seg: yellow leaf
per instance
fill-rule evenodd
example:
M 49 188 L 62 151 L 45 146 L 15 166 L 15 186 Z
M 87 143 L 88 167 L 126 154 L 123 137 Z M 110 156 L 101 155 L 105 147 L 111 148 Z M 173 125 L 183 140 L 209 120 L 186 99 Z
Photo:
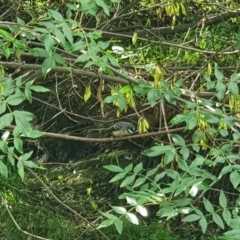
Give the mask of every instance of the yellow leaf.
M 84 101 L 86 102 L 90 99 L 91 95 L 91 90 L 90 85 L 88 85 L 85 90 L 84 97 Z
M 132 42 L 134 46 L 136 44 L 138 35 L 137 32 L 134 32 L 133 36 L 132 37 Z
M 212 72 L 211 64 L 208 62 L 207 73 L 206 71 L 207 76 L 210 76 Z
M 140 134 L 143 133 L 148 132 L 149 126 L 149 124 L 146 119 L 145 119 L 141 117 L 138 121 L 138 131 Z
M 183 15 L 186 15 L 186 10 L 182 2 L 181 4 L 180 2 L 181 8 Z

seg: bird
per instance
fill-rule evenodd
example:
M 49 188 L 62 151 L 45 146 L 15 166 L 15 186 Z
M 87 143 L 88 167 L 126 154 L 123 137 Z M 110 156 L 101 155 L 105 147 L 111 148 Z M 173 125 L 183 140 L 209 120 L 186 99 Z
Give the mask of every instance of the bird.
M 132 134 L 136 132 L 136 128 L 135 127 L 131 122 L 120 121 L 113 124 L 113 125 L 107 128 L 91 129 L 91 131 L 97 130 L 100 131 L 111 132 L 114 137 L 121 137 L 126 136 Z

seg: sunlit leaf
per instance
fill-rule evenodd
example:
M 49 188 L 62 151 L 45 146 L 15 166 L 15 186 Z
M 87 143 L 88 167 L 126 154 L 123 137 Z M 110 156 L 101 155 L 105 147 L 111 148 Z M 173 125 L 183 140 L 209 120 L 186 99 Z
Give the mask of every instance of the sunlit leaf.
M 139 205 L 136 207 L 136 211 L 141 215 L 144 217 L 147 217 L 148 216 L 148 212 L 146 208 L 143 206 Z
M 132 206 L 137 206 L 137 202 L 134 198 L 128 197 L 126 197 L 127 203 Z
M 128 211 L 123 207 L 112 206 L 112 208 L 116 213 L 120 214 L 124 214 Z
M 127 220 L 133 224 L 138 225 L 139 225 L 139 222 L 137 217 L 135 217 L 137 216 L 132 213 L 126 213 L 125 216 Z

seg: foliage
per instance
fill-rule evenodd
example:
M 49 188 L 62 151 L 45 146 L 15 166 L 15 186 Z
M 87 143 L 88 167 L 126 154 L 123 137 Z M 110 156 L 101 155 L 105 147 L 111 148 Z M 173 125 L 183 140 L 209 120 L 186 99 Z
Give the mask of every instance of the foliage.
M 109 236 L 111 236 L 111 239 L 126 240 L 124 239 L 139 240 L 160 240 L 158 239 L 167 240 L 176 240 L 180 239 L 180 238 L 169 233 L 167 229 L 162 226 L 158 223 L 152 223 L 147 225 L 143 224 L 139 226 L 136 226 L 128 224 L 125 221 L 124 224 L 123 231 L 121 235 L 119 235 L 115 233 L 113 228 L 110 227 L 103 231 Z
M 30 121 L 33 120 L 34 116 L 32 113 L 25 111 L 21 110 L 14 110 L 14 107 L 18 106 L 26 99 L 30 102 L 32 102 L 32 91 L 37 92 L 45 92 L 49 90 L 41 86 L 33 85 L 33 80 L 26 83 L 23 83 L 20 77 L 14 80 L 10 77 L 5 78 L 1 74 L 0 90 L 1 88 L 0 96 L 1 100 L 0 105 L 0 114 L 2 115 L 0 118 L 0 130 L 10 126 L 14 121 L 16 125 L 12 133 L 12 138 L 9 131 L 5 131 L 1 138 L 0 143 L 1 156 L 0 159 L 0 174 L 4 177 L 8 178 L 9 166 L 16 166 L 19 174 L 22 179 L 24 178 L 24 166 L 32 168 L 39 168 L 36 164 L 30 160 L 30 158 L 33 152 L 25 152 L 23 146 L 23 142 L 22 138 L 27 137 L 33 139 L 40 137 L 42 134 L 41 132 L 32 128 Z
M 152 157 L 160 156 L 160 163 L 155 167 L 149 170 L 145 170 L 141 162 L 134 167 L 132 163 L 124 168 L 114 165 L 105 166 L 105 168 L 112 172 L 117 173 L 109 182 L 119 182 L 120 187 L 125 189 L 125 193 L 119 196 L 120 199 L 125 199 L 129 205 L 128 209 L 121 207 L 112 207 L 112 211 L 116 214 L 120 214 L 120 218 L 112 214 L 101 213 L 108 219 L 101 223 L 100 227 L 105 227 L 114 224 L 120 234 L 122 230 L 122 222 L 121 218 L 125 216 L 127 220 L 134 224 L 140 224 L 137 215 L 131 212 L 134 210 L 143 216 L 148 216 L 146 206 L 154 204 L 161 206 L 157 213 L 157 217 L 170 219 L 179 215 L 187 215 L 181 220 L 184 222 L 197 222 L 201 228 L 203 233 L 206 233 L 210 221 L 213 221 L 219 228 L 224 229 L 233 228 L 223 234 L 222 239 L 227 239 L 231 234 L 231 239 L 237 239 L 238 229 L 234 223 L 240 220 L 237 213 L 239 208 L 239 200 L 237 196 L 233 203 L 229 198 L 229 193 L 222 189 L 218 193 L 218 206 L 216 207 L 216 202 L 212 203 L 205 196 L 208 191 L 213 191 L 212 186 L 218 183 L 224 176 L 228 175 L 233 188 L 236 192 L 239 190 L 240 178 L 239 154 L 234 152 L 234 148 L 238 143 L 240 135 L 238 128 L 238 120 L 236 117 L 226 114 L 226 110 L 217 103 L 224 99 L 228 90 L 229 97 L 229 107 L 233 112 L 238 111 L 238 103 L 239 99 L 238 86 L 240 82 L 240 74 L 236 73 L 232 74 L 228 81 L 215 63 L 214 72 L 214 79 L 205 75 L 206 85 L 206 89 L 216 89 L 216 100 L 203 100 L 189 101 L 185 100 L 179 105 L 184 108 L 184 112 L 175 116 L 171 121 L 172 125 L 177 125 L 184 123 L 186 132 L 193 129 L 192 141 L 185 142 L 184 135 L 174 134 L 170 134 L 171 140 L 170 144 L 158 145 L 152 147 L 143 153 L 145 156 Z M 179 96 L 177 96 L 172 92 L 173 99 L 177 100 Z M 217 166 L 222 168 L 220 172 L 215 170 Z M 221 137 L 221 142 L 216 140 Z

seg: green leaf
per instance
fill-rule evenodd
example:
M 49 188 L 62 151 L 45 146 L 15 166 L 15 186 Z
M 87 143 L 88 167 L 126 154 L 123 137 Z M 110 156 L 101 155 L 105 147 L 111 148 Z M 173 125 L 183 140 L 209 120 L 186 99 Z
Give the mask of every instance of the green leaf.
M 179 177 L 179 173 L 176 171 L 169 169 L 167 169 L 166 172 L 167 172 L 167 176 L 173 179 L 177 179 Z
M 131 175 L 131 176 L 126 177 L 122 182 L 120 186 L 121 188 L 124 187 L 128 186 L 129 185 L 134 181 L 136 176 L 135 175 Z
M 167 146 L 156 146 L 152 147 L 149 149 L 145 151 L 144 150 L 144 155 L 148 156 L 149 157 L 153 157 L 161 155 L 166 153 L 167 152 L 172 151 L 176 152 L 175 151 L 173 147 L 169 145 L 165 145 Z
M 205 235 L 207 228 L 208 224 L 205 217 L 204 216 L 202 217 L 201 218 L 199 222 L 199 224 L 202 230 L 202 234 L 203 232 Z
M 205 209 L 210 213 L 214 213 L 214 209 L 212 205 L 209 200 L 208 200 L 205 198 L 203 198 L 203 201 Z
M 162 98 L 162 94 L 160 90 L 161 89 L 151 89 L 147 94 L 147 98 L 150 105 L 152 107 L 156 104 L 158 100 Z
M 21 130 L 24 135 L 27 135 L 28 133 L 28 132 L 32 131 L 32 127 L 30 123 L 23 117 L 15 116 L 15 119 L 14 117 L 16 124 L 16 126 Z
M 6 102 L 4 101 L 0 101 L 0 115 L 6 111 Z
M 185 146 L 181 148 L 180 153 L 182 154 L 183 160 L 188 160 L 190 154 L 189 149 Z
M 125 171 L 120 167 L 116 165 L 106 165 L 102 167 L 112 172 L 119 172 L 120 173 Z
M 167 151 L 165 154 L 163 161 L 163 166 L 165 166 L 171 162 L 175 159 L 175 155 L 176 155 L 175 149 L 172 151 Z
M 48 34 L 49 33 L 47 29 L 43 28 L 35 28 L 34 27 L 33 32 L 37 32 L 35 33 L 39 32 L 44 34 Z M 42 22 L 38 23 L 41 24 L 41 23 Z
M 133 170 L 134 173 L 137 174 L 143 169 L 143 165 L 144 164 L 140 163 L 136 165 Z
M 228 226 L 231 224 L 231 220 L 232 220 L 230 211 L 228 209 L 224 209 L 222 213 L 222 216 L 224 220 Z
M 120 64 L 119 64 L 113 56 L 109 54 L 106 54 L 107 58 L 110 62 L 111 65 L 115 67 L 121 68 Z
M 7 42 L 12 42 L 14 38 L 9 32 L 2 29 L 0 29 L 0 36 Z
M 124 169 L 124 172 L 129 173 L 131 170 L 132 172 L 133 166 L 132 162 L 131 164 L 127 165 Z
M 116 219 L 115 221 L 114 219 L 114 224 L 119 234 L 123 233 L 122 232 L 123 227 L 123 223 L 120 219 Z
M 16 106 L 23 102 L 26 98 L 25 97 L 23 94 L 12 94 L 14 95 L 10 95 L 6 100 L 7 103 L 12 106 Z
M 96 62 L 94 61 L 88 61 L 84 66 L 84 68 L 88 68 L 92 66 L 92 65 L 96 65 Z
M 87 54 L 83 54 L 79 56 L 74 62 L 74 63 L 83 62 L 87 62 L 91 57 Z
M 213 213 L 212 216 L 213 221 L 221 228 L 224 229 L 224 224 L 221 218 L 217 213 Z
M 29 132 L 26 132 L 28 133 L 24 135 L 24 136 L 35 139 L 36 138 L 42 137 L 44 134 L 44 133 L 38 130 L 31 129 L 33 130 Z
M 109 96 L 104 99 L 104 103 L 111 103 L 117 100 L 118 100 L 119 96 L 115 96 L 117 95 L 113 96 Z
M 55 36 L 57 39 L 57 41 L 61 43 L 61 45 L 65 46 L 66 44 L 65 37 L 63 33 L 63 32 L 56 28 L 55 28 L 53 32 L 54 32 Z
M 49 71 L 55 67 L 56 63 L 54 57 L 50 57 L 46 58 L 43 62 L 42 67 L 42 72 L 45 77 L 46 75 Z
M 166 90 L 164 94 L 165 99 L 171 104 L 176 105 L 176 101 L 175 96 L 172 91 L 168 90 Z
M 240 74 L 235 72 L 235 73 L 232 74 L 230 80 L 231 81 L 239 83 L 240 75 Z
M 150 170 L 146 173 L 146 177 L 148 178 L 153 175 L 158 171 L 159 167 L 159 164 L 158 166 Z
M 221 136 L 226 137 L 230 134 L 229 133 L 228 130 L 224 129 L 220 129 L 219 132 L 221 135 Z
M 0 47 L 0 49 L 3 53 L 7 60 L 11 54 L 11 51 L 8 47 L 4 45 L 5 46 Z M 0 34 L 1 36 L 1 32 Z
M 179 114 L 174 117 L 171 121 L 171 124 L 176 125 L 182 122 L 185 122 L 187 126 L 187 129 L 192 130 L 197 124 L 197 122 L 196 111 L 190 111 L 188 112 L 183 114 Z
M 13 167 L 15 164 L 15 160 L 11 154 L 9 154 L 7 155 L 8 159 L 8 160 L 11 164 Z
M 184 171 L 187 172 L 189 170 L 188 165 L 185 160 L 179 159 L 178 162 L 178 167 Z
M 61 14 L 58 12 L 54 10 L 49 10 L 50 15 L 57 21 L 59 22 L 63 22 L 64 20 Z
M 102 0 L 95 0 L 95 2 L 98 6 L 102 8 L 105 14 L 109 16 L 109 6 L 105 4 L 106 3 Z
M 116 220 L 114 219 L 118 219 L 115 215 L 107 213 L 105 213 L 101 211 L 99 211 L 103 216 L 109 219 Z
M 24 167 L 22 166 L 20 167 L 18 167 L 18 173 L 22 180 L 23 182 L 25 174 L 24 169 Z
M 230 81 L 228 85 L 228 89 L 232 94 L 235 100 L 236 98 L 237 100 L 238 95 L 239 97 L 239 92 L 237 83 L 236 83 L 232 81 Z
M 102 222 L 101 223 L 97 228 L 98 229 L 110 226 L 111 225 L 115 222 L 114 221 L 113 219 L 108 219 L 106 220 L 105 220 Z
M 83 50 L 85 49 L 87 45 L 86 42 L 83 41 L 79 41 L 75 43 L 71 46 L 70 51 L 73 52 Z M 86 55 L 89 56 L 87 54 L 83 54 L 81 55 Z
M 6 178 L 8 177 L 8 169 L 6 165 L 1 161 L 0 162 L 0 175 L 1 175 Z
M 98 30 L 94 30 L 96 31 L 91 31 L 87 33 L 87 38 L 88 36 L 91 40 L 93 38 L 94 39 L 98 39 L 102 37 L 102 31 Z
M 228 166 L 223 167 L 220 173 L 218 178 L 220 179 L 221 177 L 227 173 L 232 171 L 233 169 L 231 165 L 226 165 Z
M 30 152 L 24 154 L 19 157 L 19 161 L 27 161 L 31 156 L 33 152 L 34 151 L 30 151 Z
M 214 63 L 214 73 L 218 81 L 222 81 L 224 77 L 223 73 L 220 71 L 219 72 L 218 65 L 217 63 Z
M 42 86 L 35 85 L 28 88 L 32 90 L 32 91 L 39 92 L 47 92 L 51 91 L 51 90 Z
M 63 23 L 62 26 L 62 30 L 65 36 L 71 44 L 72 46 L 73 42 L 73 39 L 72 32 L 68 25 L 65 23 Z
M 17 150 L 18 152 L 22 154 L 23 152 L 23 142 L 20 138 L 14 137 L 14 141 L 12 142 L 14 142 L 14 146 Z
M 231 172 L 230 177 L 230 181 L 235 189 L 237 188 L 240 182 L 240 175 L 237 171 L 233 170 L 235 171 Z
M 218 100 L 222 100 L 224 97 L 226 90 L 226 85 L 221 82 L 217 82 L 216 87 L 217 92 L 216 97 L 217 95 Z
M 27 49 L 26 43 L 25 42 L 21 40 L 15 39 L 13 42 L 13 44 L 17 51 L 18 48 L 18 50 L 22 50 L 23 51 Z
M 13 120 L 13 117 L 11 113 L 7 113 L 0 117 L 0 129 L 2 129 L 8 126 L 10 126 Z
M 27 121 L 30 121 L 34 119 L 36 117 L 31 113 L 26 111 L 22 111 L 16 110 L 12 112 L 12 113 L 14 117 L 23 118 Z
M 29 167 L 30 168 L 41 168 L 32 161 L 23 161 L 23 163 L 24 165 Z
M 17 18 L 17 23 L 24 26 L 25 25 L 25 21 L 22 19 L 18 17 Z
M 185 146 L 185 141 L 180 135 L 176 134 L 171 134 L 172 139 L 174 143 L 180 146 Z
M 55 43 L 55 41 L 54 41 L 52 36 L 50 35 L 52 34 L 48 34 L 47 36 L 46 34 L 46 37 L 44 41 L 44 45 L 47 52 L 50 57 L 51 55 L 52 54 Z
M 24 92 L 27 100 L 31 103 L 32 103 L 32 92 L 27 88 L 26 87 Z
M 125 177 L 127 173 L 123 172 L 122 172 L 120 173 L 119 173 L 116 175 L 109 181 L 110 183 L 115 182 Z
M 238 131 L 237 131 L 232 134 L 233 136 L 233 138 L 235 141 L 240 139 L 240 132 Z
M 223 191 L 221 189 L 219 197 L 219 203 L 222 208 L 226 208 L 227 206 L 227 199 Z
M 66 63 L 64 59 L 61 55 L 55 53 L 53 56 L 56 62 L 64 66 L 66 66 Z
M 193 222 L 198 220 L 202 217 L 200 216 L 195 214 L 191 214 L 181 220 L 184 222 Z
M 124 96 L 119 96 L 118 101 L 118 105 L 121 111 L 125 109 L 126 107 L 126 100 Z
M 8 142 L 0 140 L 0 149 L 3 153 L 7 153 L 8 152 L 8 148 L 7 143 Z
M 154 178 L 154 182 L 157 182 L 163 178 L 166 174 L 165 170 L 164 172 L 161 173 L 156 175 Z
M 147 179 L 144 177 L 139 178 L 137 179 L 132 187 L 133 188 L 139 187 L 140 186 L 145 183 Z

